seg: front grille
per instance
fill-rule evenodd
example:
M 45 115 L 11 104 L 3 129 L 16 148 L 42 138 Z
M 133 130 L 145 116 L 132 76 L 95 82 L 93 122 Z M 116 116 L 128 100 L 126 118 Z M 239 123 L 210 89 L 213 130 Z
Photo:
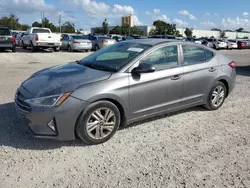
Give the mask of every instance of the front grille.
M 28 103 L 24 101 L 25 99 L 25 97 L 19 92 L 21 91 L 18 91 L 15 97 L 15 105 L 18 112 L 20 116 L 24 118 L 25 117 L 31 112 L 31 107 Z

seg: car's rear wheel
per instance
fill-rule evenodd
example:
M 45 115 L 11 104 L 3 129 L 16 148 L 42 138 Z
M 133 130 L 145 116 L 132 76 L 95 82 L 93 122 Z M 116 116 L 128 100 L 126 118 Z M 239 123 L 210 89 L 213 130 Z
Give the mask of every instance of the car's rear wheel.
M 97 52 L 100 48 L 98 45 L 95 45 L 95 49 Z
M 79 138 L 86 144 L 90 145 L 94 145 L 99 144 L 105 142 L 111 138 L 116 132 L 120 124 L 120 114 L 119 110 L 116 105 L 108 101 L 99 101 L 94 103 L 93 103 L 86 108 L 81 115 L 76 126 L 76 132 Z
M 212 110 L 216 110 L 220 108 L 222 106 L 227 95 L 227 89 L 224 83 L 223 83 L 219 81 L 213 86 L 213 87 L 210 92 L 208 97 L 207 104 L 205 106 L 207 109 Z
M 22 47 L 23 49 L 27 49 L 27 45 L 26 47 L 23 41 L 22 42 Z
M 90 52 L 90 50 L 85 50 L 85 52 Z
M 30 44 L 31 48 L 31 52 L 36 52 L 37 51 L 37 47 L 34 46 L 32 42 Z
M 12 49 L 12 52 L 16 52 L 16 48 L 15 45 Z

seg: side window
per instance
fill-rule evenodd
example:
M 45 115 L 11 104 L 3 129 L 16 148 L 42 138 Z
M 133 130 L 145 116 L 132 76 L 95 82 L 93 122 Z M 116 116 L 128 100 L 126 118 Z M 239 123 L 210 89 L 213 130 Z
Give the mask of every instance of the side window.
M 183 52 L 183 56 L 184 60 L 183 64 L 186 65 L 190 65 L 202 63 L 207 61 L 213 58 L 214 55 L 213 52 L 194 46 L 184 45 L 182 46 Z
M 171 46 L 169 46 L 160 48 L 154 51 L 145 57 L 141 60 L 140 59 L 140 63 L 144 63 L 151 64 L 156 70 L 160 70 L 169 68 L 173 68 L 178 66 L 178 53 L 177 46 L 175 45 Z

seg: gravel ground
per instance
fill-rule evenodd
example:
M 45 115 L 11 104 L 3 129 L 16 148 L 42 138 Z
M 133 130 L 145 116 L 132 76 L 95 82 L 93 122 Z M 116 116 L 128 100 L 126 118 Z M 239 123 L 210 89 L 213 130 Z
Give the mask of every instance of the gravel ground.
M 11 53 L 0 53 L 0 165 L 0 188 L 28 187 L 67 187 L 71 188 L 86 187 L 96 188 L 103 187 L 191 187 L 240 187 L 250 187 L 250 109 L 250 50 L 240 51 L 221 51 L 231 57 L 239 64 L 236 88 L 226 101 L 223 107 L 217 111 L 212 112 L 198 107 L 156 118 L 131 125 L 127 128 L 120 130 L 109 142 L 95 146 L 83 146 L 80 141 L 68 142 L 62 142 L 34 139 L 29 133 L 26 125 L 18 119 L 14 108 L 13 99 L 15 91 L 21 82 L 34 72 L 42 68 L 79 59 L 88 53 L 69 53 L 65 52 L 51 53 L 38 53 L 20 52 L 15 54 Z

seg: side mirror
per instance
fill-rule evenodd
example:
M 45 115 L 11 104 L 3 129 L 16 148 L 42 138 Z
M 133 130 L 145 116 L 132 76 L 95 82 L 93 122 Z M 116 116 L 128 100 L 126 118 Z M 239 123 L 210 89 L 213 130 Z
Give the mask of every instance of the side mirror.
M 145 63 L 141 63 L 143 64 L 139 64 L 139 66 L 133 69 L 132 72 L 133 73 L 151 73 L 155 71 L 155 69 L 152 65 Z

